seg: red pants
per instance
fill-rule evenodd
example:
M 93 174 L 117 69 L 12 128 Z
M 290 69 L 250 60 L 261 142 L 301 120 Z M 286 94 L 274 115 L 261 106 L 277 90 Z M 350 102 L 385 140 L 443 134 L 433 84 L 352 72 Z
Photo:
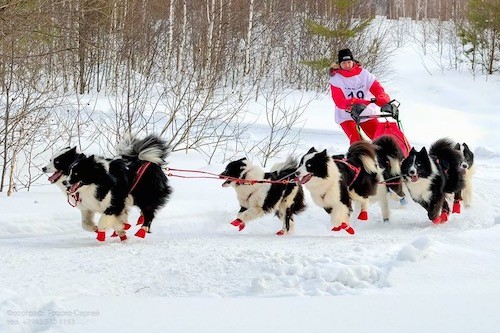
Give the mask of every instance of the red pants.
M 341 123 L 340 125 L 343 130 L 346 134 L 350 141 L 350 144 L 361 140 L 361 137 L 357 130 L 355 120 L 349 120 Z M 370 139 L 373 139 L 379 123 L 378 119 L 371 119 L 367 121 L 359 124 L 361 128 Z

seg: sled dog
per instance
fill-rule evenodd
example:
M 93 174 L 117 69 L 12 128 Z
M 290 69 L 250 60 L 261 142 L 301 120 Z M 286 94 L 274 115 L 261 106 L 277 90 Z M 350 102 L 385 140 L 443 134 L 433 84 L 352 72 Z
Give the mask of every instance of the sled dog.
M 450 212 L 449 205 L 446 199 L 446 194 L 454 193 L 463 189 L 465 184 L 464 175 L 461 164 L 463 159 L 460 152 L 455 147 L 455 143 L 446 137 L 438 140 L 432 144 L 428 152 L 424 146 L 419 152 L 413 147 L 408 156 L 403 160 L 401 169 L 405 183 L 412 199 L 418 203 L 427 210 L 428 218 L 435 224 L 443 223 L 447 221 Z
M 294 158 L 289 157 L 286 161 L 275 165 L 271 169 L 271 171 L 266 173 L 262 168 L 253 164 L 248 158 L 243 158 L 230 162 L 226 167 L 224 171 L 220 174 L 220 178 L 225 180 L 222 185 L 224 187 L 232 186 L 235 190 L 240 207 L 237 217 L 231 224 L 238 227 L 241 232 L 247 223 L 268 213 L 275 213 L 282 222 L 282 228 L 277 233 L 277 235 L 282 235 L 294 233 L 295 225 L 294 216 L 305 209 L 304 195 L 302 185 L 293 181 L 298 164 Z

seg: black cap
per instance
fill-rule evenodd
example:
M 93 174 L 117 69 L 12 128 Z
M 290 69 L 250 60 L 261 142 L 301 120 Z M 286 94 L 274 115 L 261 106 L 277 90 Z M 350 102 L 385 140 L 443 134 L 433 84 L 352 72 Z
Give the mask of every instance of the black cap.
M 350 49 L 346 48 L 347 49 L 343 49 L 338 52 L 338 61 L 339 65 L 342 61 L 354 60 L 353 55 Z

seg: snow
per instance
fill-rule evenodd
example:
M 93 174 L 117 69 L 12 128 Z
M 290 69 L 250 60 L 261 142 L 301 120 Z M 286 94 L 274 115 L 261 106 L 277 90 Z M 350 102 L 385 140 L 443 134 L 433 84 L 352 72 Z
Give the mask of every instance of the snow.
M 389 94 L 401 102 L 401 117 L 407 138 L 415 147 L 427 146 L 444 135 L 469 144 L 476 154 L 472 207 L 452 215 L 446 224 L 434 226 L 427 218 L 425 210 L 410 200 L 405 207 L 391 201 L 392 212 L 391 223 L 383 224 L 379 204 L 371 205 L 368 222 L 350 220 L 357 234 L 333 233 L 326 213 L 314 204 L 306 190 L 308 209 L 296 217 L 296 233 L 281 238 L 274 234 L 282 225 L 273 215 L 250 222 L 242 232 L 230 225 L 239 208 L 232 188 L 222 188 L 219 180 L 170 178 L 175 194 L 153 223 L 152 232 L 144 239 L 133 237 L 136 227 L 132 227 L 128 241 L 108 237 L 103 244 L 95 240 L 95 235 L 81 230 L 79 211 L 68 205 L 64 196 L 54 185 L 42 182 L 30 192 L 19 192 L 11 197 L 0 196 L 0 332 L 135 332 L 142 330 L 149 332 L 348 332 L 495 332 L 500 322 L 497 309 L 500 302 L 500 145 L 496 132 L 499 127 L 497 98 L 500 85 L 499 77 L 481 77 L 433 68 L 431 63 L 421 66 L 421 59 L 410 46 L 396 51 L 394 78 L 384 84 Z M 346 152 L 348 142 L 333 120 L 333 102 L 326 91 L 317 98 L 314 93 L 303 93 L 312 100 L 304 115 L 306 120 L 297 152 L 302 155 L 312 146 L 328 149 L 331 154 Z M 223 164 L 208 165 L 197 153 L 175 153 L 169 160 L 169 166 L 219 173 L 225 168 Z M 264 123 L 257 121 L 254 134 L 265 131 Z M 133 209 L 130 222 L 137 220 L 138 211 Z

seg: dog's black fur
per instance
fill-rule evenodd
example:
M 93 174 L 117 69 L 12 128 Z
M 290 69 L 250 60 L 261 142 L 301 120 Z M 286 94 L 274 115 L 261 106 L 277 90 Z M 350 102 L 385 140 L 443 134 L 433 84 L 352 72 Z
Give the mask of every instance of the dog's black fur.
M 162 169 L 162 165 L 170 150 L 167 144 L 157 136 L 150 135 L 143 139 L 129 139 L 119 145 L 118 154 L 123 158 L 107 159 L 92 155 L 79 160 L 70 168 L 69 176 L 65 183 L 71 193 L 78 193 L 79 200 L 84 206 L 102 214 L 98 224 L 98 240 L 104 240 L 103 231 L 107 228 L 112 227 L 116 230 L 123 230 L 123 216 L 127 214 L 129 207 L 133 204 L 140 208 L 144 221 L 143 225 L 136 235 L 143 238 L 146 232 L 150 232 L 151 223 L 157 212 L 168 200 L 172 190 L 168 184 L 168 180 Z M 145 163 L 149 163 L 142 175 L 138 175 L 138 171 Z
M 464 175 L 461 165 L 462 159 L 460 151 L 455 149 L 455 143 L 446 137 L 438 140 L 432 144 L 428 153 L 424 146 L 418 153 L 415 148 L 412 148 L 408 156 L 403 160 L 401 168 L 404 180 L 412 198 L 427 210 L 429 219 L 436 223 L 442 223 L 447 221 L 450 209 L 446 197 L 446 193 L 454 193 L 462 190 L 465 184 L 464 179 Z
M 401 174 L 401 163 L 404 158 L 404 153 L 392 135 L 383 135 L 371 141 L 375 146 L 378 166 L 380 170 L 381 180 L 378 187 L 376 198 L 380 203 L 384 223 L 389 221 L 390 214 L 388 198 L 388 194 L 399 201 L 404 200 L 405 196 Z
M 231 186 L 235 189 L 240 206 L 237 218 L 231 224 L 238 227 L 240 231 L 244 228 L 246 223 L 263 215 L 274 212 L 283 223 L 282 228 L 277 234 L 281 235 L 292 233 L 295 227 L 294 215 L 302 212 L 305 208 L 304 195 L 302 187 L 300 184 L 293 181 L 298 164 L 296 160 L 292 158 L 287 159 L 285 162 L 276 164 L 272 167 L 270 172 L 265 172 L 258 166 L 254 165 L 246 158 L 242 158 L 228 164 L 225 169 L 220 175 L 221 179 L 226 179 L 222 186 L 224 187 Z M 281 182 L 270 183 L 264 181 L 287 181 L 287 183 L 279 183 Z
M 465 184 L 463 190 L 455 192 L 454 201 L 453 212 L 460 213 L 460 201 L 463 200 L 465 207 L 470 207 L 472 199 L 472 177 L 475 172 L 474 157 L 474 153 L 470 149 L 466 143 L 456 143 L 455 148 L 462 153 L 462 159 L 461 166 L 464 174 L 464 178 Z
M 318 152 L 313 146 L 301 159 L 298 173 L 306 187 L 310 190 L 313 200 L 318 206 L 323 207 L 330 216 L 334 232 L 344 229 L 351 234 L 355 232 L 349 225 L 350 212 L 352 212 L 351 199 L 361 203 L 361 213 L 366 212 L 369 197 L 376 194 L 379 178 L 374 146 L 369 142 L 359 141 L 351 145 L 344 159 L 339 159 L 340 155 L 329 156 L 325 150 Z

